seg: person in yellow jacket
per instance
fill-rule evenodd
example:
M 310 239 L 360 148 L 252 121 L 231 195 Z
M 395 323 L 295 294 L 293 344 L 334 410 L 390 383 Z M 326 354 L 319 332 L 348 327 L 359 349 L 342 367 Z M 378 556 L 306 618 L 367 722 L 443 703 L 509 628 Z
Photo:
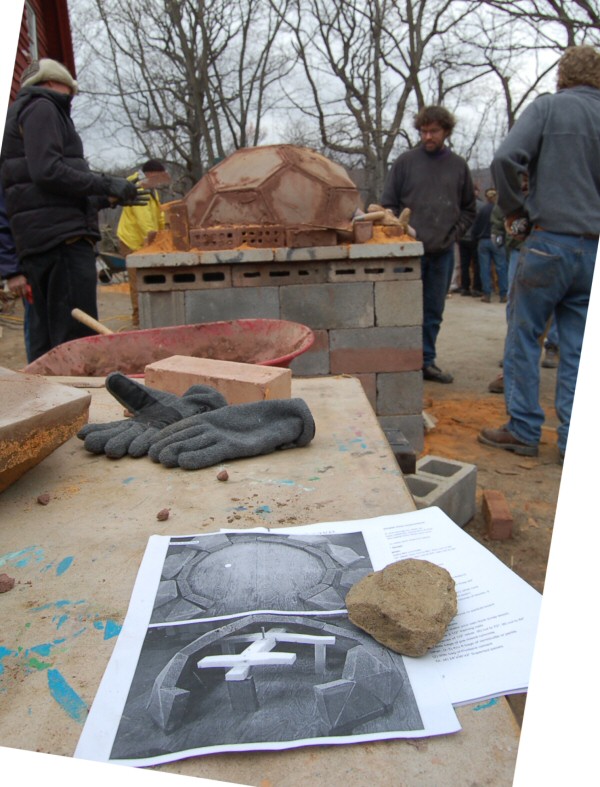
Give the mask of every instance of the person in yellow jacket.
M 160 206 L 160 201 L 157 187 L 167 185 L 170 181 L 170 177 L 161 162 L 155 159 L 151 159 L 144 163 L 139 171 L 128 177 L 132 180 L 136 180 L 139 185 L 144 184 L 144 188 L 148 189 L 151 195 L 149 202 L 145 205 L 124 207 L 117 228 L 117 236 L 119 240 L 119 251 L 124 256 L 136 251 L 146 244 L 152 234 L 164 228 L 165 224 L 164 214 Z M 128 268 L 128 276 L 132 305 L 132 319 L 134 327 L 139 325 L 139 314 L 135 268 Z

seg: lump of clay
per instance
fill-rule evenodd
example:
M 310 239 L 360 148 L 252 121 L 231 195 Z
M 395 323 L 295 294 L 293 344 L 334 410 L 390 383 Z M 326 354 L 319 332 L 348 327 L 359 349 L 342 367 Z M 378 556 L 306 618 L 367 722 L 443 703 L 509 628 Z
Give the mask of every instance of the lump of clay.
M 352 587 L 345 598 L 350 620 L 383 645 L 401 654 L 413 657 L 422 656 L 443 638 L 449 623 L 457 612 L 457 600 L 454 580 L 447 570 L 428 561 L 415 559 L 407 559 L 390 564 L 380 571 L 367 575 Z

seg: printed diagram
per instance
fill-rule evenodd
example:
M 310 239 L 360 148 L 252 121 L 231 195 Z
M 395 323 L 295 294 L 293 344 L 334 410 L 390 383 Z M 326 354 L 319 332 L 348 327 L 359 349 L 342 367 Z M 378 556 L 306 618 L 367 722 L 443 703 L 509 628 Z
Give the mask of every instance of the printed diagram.
M 373 569 L 362 534 L 345 534 L 335 537 L 312 535 L 243 534 L 221 533 L 206 537 L 172 540 L 167 553 L 151 620 L 151 624 L 210 618 L 259 610 L 279 610 L 291 612 L 336 610 L 345 608 L 345 597 L 351 586 Z
M 115 760 L 155 757 L 174 751 L 183 752 L 220 745 L 288 741 L 401 730 L 422 730 L 423 722 L 401 657 L 385 648 L 349 622 L 345 614 L 324 617 L 256 613 L 218 625 L 213 622 L 149 628 L 110 757 Z

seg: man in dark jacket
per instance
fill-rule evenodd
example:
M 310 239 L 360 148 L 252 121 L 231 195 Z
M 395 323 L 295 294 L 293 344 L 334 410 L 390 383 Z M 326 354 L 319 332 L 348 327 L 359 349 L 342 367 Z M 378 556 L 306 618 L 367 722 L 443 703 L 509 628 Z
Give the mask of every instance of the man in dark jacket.
M 92 334 L 90 329 L 73 319 L 71 312 L 75 306 L 97 319 L 95 244 L 100 237 L 97 219 L 98 209 L 116 204 L 132 204 L 147 197 L 128 180 L 92 173 L 84 159 L 82 143 L 69 114 L 72 98 L 77 91 L 77 84 L 67 69 L 55 60 L 43 59 L 28 66 L 21 77 L 21 89 L 8 111 L 0 159 L 0 174 L 11 228 L 22 270 L 30 286 L 33 301 L 30 318 L 30 357 L 34 360 L 52 348 L 66 341 Z
M 393 164 L 383 191 L 382 205 L 393 210 L 398 215 L 405 208 L 411 209 L 411 223 L 424 247 L 424 254 L 421 260 L 421 274 L 423 290 L 423 379 L 444 383 L 454 382 L 452 375 L 441 370 L 436 364 L 436 340 L 441 326 L 444 307 L 453 272 L 455 243 L 471 225 L 475 217 L 475 195 L 472 179 L 467 163 L 445 144 L 455 126 L 455 119 L 449 111 L 439 105 L 422 108 L 415 118 L 414 126 L 419 131 L 421 142 L 419 146 L 400 155 Z
M 504 359 L 504 385 L 508 422 L 498 428 L 483 428 L 477 439 L 485 444 L 521 455 L 537 456 L 545 415 L 539 401 L 539 361 L 541 353 L 540 340 L 553 311 L 561 341 L 555 400 L 558 419 L 558 448 L 561 458 L 565 453 L 600 231 L 600 52 L 591 46 L 576 46 L 566 50 L 558 64 L 557 93 L 541 95 L 526 108 L 496 152 L 492 165 L 492 171 L 499 195 L 498 202 L 505 215 L 508 234 L 517 234 L 533 228 L 522 244 L 510 292 L 507 335 Z M 522 178 L 527 173 L 529 182 L 527 195 L 522 190 Z
M 480 300 L 491 303 L 492 283 L 492 261 L 497 275 L 500 299 L 501 303 L 507 303 L 508 279 L 508 264 L 504 245 L 500 246 L 493 237 L 491 218 L 496 201 L 497 192 L 492 187 L 485 191 L 486 202 L 477 214 L 472 229 L 472 234 L 477 243 L 479 266 L 483 294 Z M 504 238 L 502 234 L 502 243 Z

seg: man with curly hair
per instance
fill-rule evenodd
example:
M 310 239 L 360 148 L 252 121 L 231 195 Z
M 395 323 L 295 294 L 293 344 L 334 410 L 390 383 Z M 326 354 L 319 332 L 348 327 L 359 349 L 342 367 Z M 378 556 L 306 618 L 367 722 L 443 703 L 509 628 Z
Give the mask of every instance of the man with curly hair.
M 476 199 L 471 175 L 466 161 L 451 150 L 446 143 L 455 126 L 455 118 L 446 108 L 439 106 L 426 106 L 414 117 L 414 126 L 419 132 L 421 144 L 399 156 L 392 166 L 383 191 L 382 205 L 393 210 L 398 215 L 405 208 L 411 209 L 411 224 L 424 248 L 424 254 L 421 259 L 421 274 L 423 289 L 423 379 L 443 383 L 453 383 L 453 376 L 436 365 L 436 341 L 441 326 L 446 297 L 450 287 L 455 261 L 455 242 L 464 235 L 474 221 L 476 210 Z
M 539 361 L 541 353 L 541 339 L 551 314 L 555 314 L 560 344 L 555 403 L 558 420 L 558 449 L 562 461 L 565 452 L 600 231 L 600 52 L 589 45 L 568 48 L 559 61 L 556 93 L 542 95 L 526 108 L 496 152 L 492 165 L 492 171 L 498 191 L 498 202 L 506 217 L 507 232 L 518 235 L 529 233 L 522 244 L 510 292 L 507 335 L 504 360 L 504 385 L 508 422 L 499 428 L 484 428 L 479 435 L 479 442 L 522 455 L 537 456 L 544 416 L 539 400 Z M 522 176 L 529 175 L 528 193 L 521 189 Z

